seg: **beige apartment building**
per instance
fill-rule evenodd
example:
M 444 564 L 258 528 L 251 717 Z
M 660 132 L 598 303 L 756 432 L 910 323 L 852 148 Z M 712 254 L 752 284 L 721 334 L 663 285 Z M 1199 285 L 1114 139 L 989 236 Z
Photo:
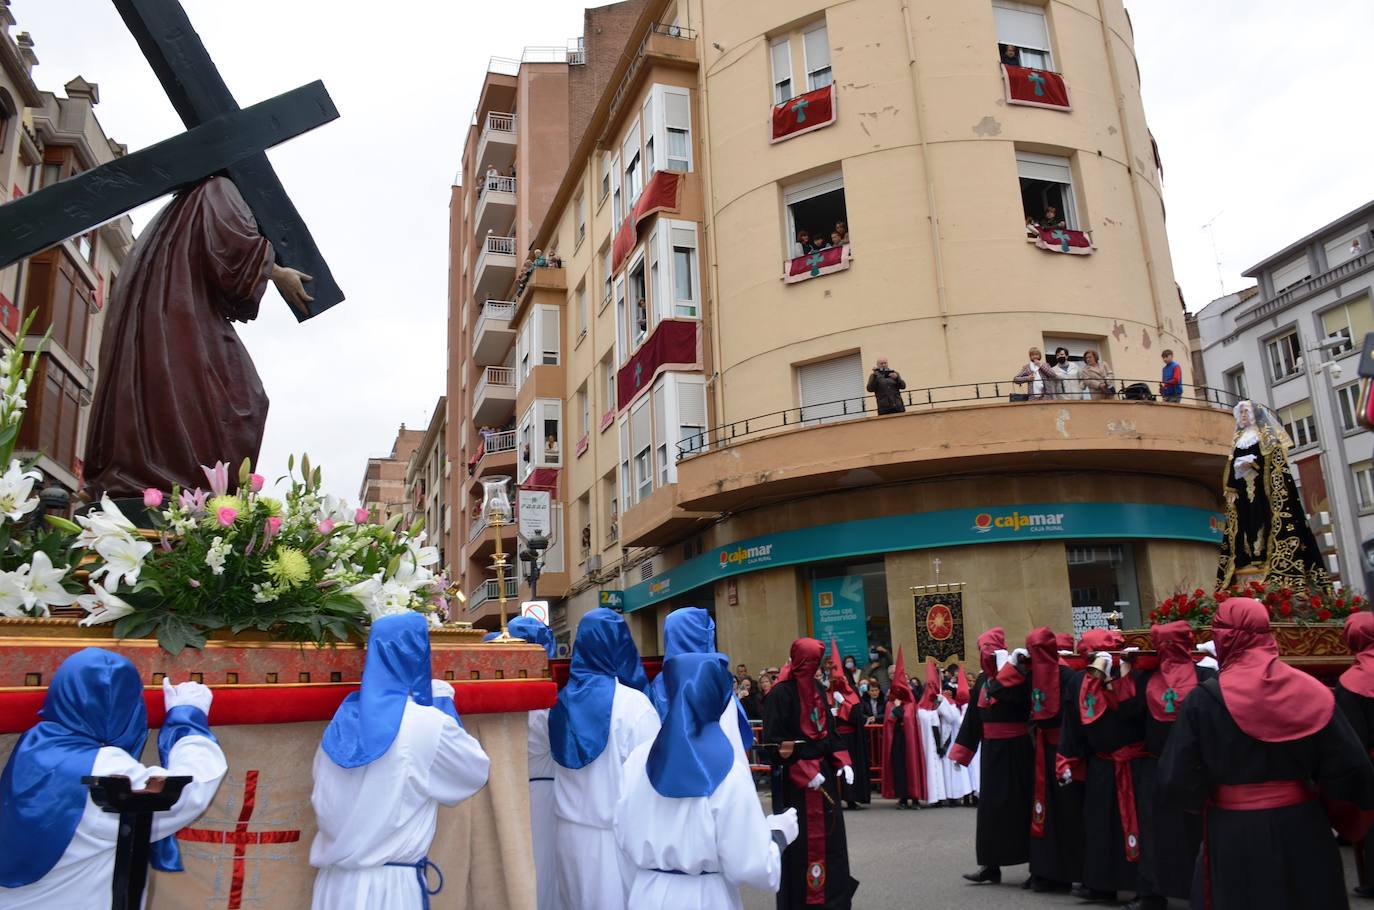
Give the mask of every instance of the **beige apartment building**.
M 372 520 L 384 523 L 395 516 L 406 517 L 410 508 L 407 484 L 407 471 L 413 455 L 427 434 L 425 430 L 412 430 L 401 424 L 389 454 L 368 459 L 358 495 L 359 506 L 369 509 Z
M 686 604 L 713 611 L 723 649 L 752 666 L 780 663 L 798 634 L 836 635 L 845 651 L 918 646 L 913 586 L 961 585 L 964 654 L 984 627 L 1000 623 L 1014 640 L 1036 625 L 1086 626 L 1115 611 L 1134 625 L 1165 595 L 1207 584 L 1215 573 L 1219 480 L 1233 430 L 1222 394 L 1189 385 L 1177 404 L 1157 397 L 1163 349 L 1188 364 L 1187 330 L 1167 251 L 1159 160 L 1142 109 L 1130 22 L 1120 0 L 1065 2 L 851 0 L 846 2 L 655 0 L 644 4 L 528 246 L 560 255 L 517 287 L 507 321 L 514 338 L 514 473 L 524 485 L 552 484 L 564 545 L 558 585 L 547 587 L 560 637 L 598 602 L 622 606 L 645 653 L 658 653 L 663 615 Z M 1049 352 L 1062 345 L 1076 362 L 1090 349 L 1114 370 L 1113 392 L 1012 384 L 1033 346 Z M 879 357 L 903 375 L 905 412 L 879 416 L 865 386 Z M 801 230 L 830 242 L 804 248 Z
M 452 521 L 447 498 L 448 481 L 452 470 L 446 447 L 447 425 L 447 396 L 441 396 L 435 406 L 426 430 L 411 454 L 405 470 L 406 507 L 404 523 L 409 527 L 419 519 L 423 519 L 428 541 L 439 549 L 439 566 L 446 574 L 449 570 L 448 534 L 446 524 Z

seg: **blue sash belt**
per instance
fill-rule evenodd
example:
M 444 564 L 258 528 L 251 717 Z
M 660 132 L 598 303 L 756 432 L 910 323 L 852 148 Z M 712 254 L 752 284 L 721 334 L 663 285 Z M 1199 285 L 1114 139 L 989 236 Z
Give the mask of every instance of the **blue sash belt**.
M 426 857 L 414 863 L 392 862 L 385 863 L 386 866 L 410 868 L 414 870 L 421 891 L 422 905 L 423 910 L 430 910 L 430 896 L 439 894 L 442 890 L 444 882 L 443 874 L 439 867 Z M 427 869 L 433 869 L 438 878 L 438 884 L 430 891 L 427 876 Z
M 649 870 L 658 873 L 674 875 L 689 876 L 719 874 L 717 870 L 703 871 L 699 873 L 690 873 L 679 870 L 670 870 L 655 868 Z

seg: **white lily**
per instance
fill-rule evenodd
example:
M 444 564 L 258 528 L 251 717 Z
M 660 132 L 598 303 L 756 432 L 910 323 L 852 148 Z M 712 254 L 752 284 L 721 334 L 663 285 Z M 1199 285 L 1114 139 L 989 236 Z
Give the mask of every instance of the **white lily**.
M 36 471 L 23 471 L 21 463 L 14 458 L 0 480 L 0 512 L 13 521 L 17 521 L 40 504 L 38 498 L 32 495 L 34 483 L 41 480 L 41 474 Z
M 112 588 L 117 588 L 121 578 L 126 585 L 136 584 L 143 565 L 144 560 L 153 548 L 150 542 L 124 535 L 116 535 L 100 538 L 96 543 L 94 548 L 96 552 L 104 561 L 91 575 L 92 582 L 101 577 Z
M 380 572 L 346 589 L 346 593 L 350 594 L 360 601 L 374 621 L 385 616 L 407 612 L 411 607 L 413 596 L 409 587 L 396 579 L 383 580 Z
M 78 596 L 64 589 L 61 583 L 67 572 L 67 567 L 55 568 L 45 552 L 38 550 L 33 553 L 27 577 L 27 588 L 33 602 L 42 604 L 46 608 L 52 606 L 67 606 L 76 602 Z
M 90 614 L 78 622 L 79 626 L 87 626 L 115 621 L 134 612 L 134 607 L 119 597 L 98 584 L 91 584 L 94 593 L 78 596 L 77 603 Z
M 126 538 L 132 540 L 136 529 L 132 523 L 110 499 L 108 495 L 103 496 L 99 507 L 91 509 L 86 515 L 77 516 L 77 522 L 84 528 L 73 543 L 73 547 L 94 548 L 99 541 L 108 538 Z
M 26 616 L 35 601 L 28 590 L 27 565 L 14 572 L 0 572 L 0 615 L 9 616 Z

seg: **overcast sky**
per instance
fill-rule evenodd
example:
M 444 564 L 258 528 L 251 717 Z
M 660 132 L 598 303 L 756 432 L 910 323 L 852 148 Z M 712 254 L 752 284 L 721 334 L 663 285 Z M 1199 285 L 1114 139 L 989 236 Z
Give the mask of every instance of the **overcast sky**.
M 494 3 L 423 0 L 181 0 L 229 86 L 244 106 L 322 78 L 343 116 L 337 121 L 271 152 L 271 158 L 350 299 L 322 316 L 298 326 L 272 289 L 257 322 L 240 328 L 272 400 L 261 467 L 273 478 L 284 471 L 287 453 L 307 450 L 325 469 L 329 491 L 355 499 L 367 456 L 387 453 L 400 422 L 423 429 L 444 386 L 448 194 L 489 55 L 517 56 L 524 45 L 560 46 L 581 32 L 582 4 L 571 0 L 506 0 Z M 1191 310 L 1219 295 L 1216 256 L 1204 224 L 1212 220 L 1226 292 L 1242 287 L 1241 269 L 1374 196 L 1369 160 L 1374 121 L 1369 115 L 1368 36 L 1374 33 L 1374 4 L 1366 0 L 1248 0 L 1244 3 L 1190 0 L 1130 1 L 1147 113 L 1163 154 L 1172 263 Z M 78 73 L 102 88 L 98 116 L 107 133 L 135 150 L 183 130 L 163 92 L 108 0 L 12 0 L 18 27 L 36 38 L 38 86 L 55 91 Z

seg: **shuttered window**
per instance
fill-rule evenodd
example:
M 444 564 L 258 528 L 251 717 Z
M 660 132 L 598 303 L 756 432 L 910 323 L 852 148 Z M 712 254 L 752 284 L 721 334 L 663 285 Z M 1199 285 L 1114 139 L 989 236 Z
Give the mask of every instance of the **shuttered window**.
M 793 97 L 791 73 L 791 50 L 788 36 L 782 36 L 773 41 L 770 48 L 774 88 L 774 103 L 779 104 Z
M 1312 273 L 1308 258 L 1305 253 L 1297 259 L 1274 270 L 1271 274 L 1274 294 L 1278 294 L 1310 277 Z
M 560 335 L 559 316 L 558 309 L 551 307 L 540 307 L 537 314 L 541 360 L 541 365 L 557 365 L 559 361 L 561 339 Z
M 864 376 L 860 353 L 856 353 L 797 367 L 797 373 L 803 422 L 814 422 L 859 416 L 863 412 Z
M 705 439 L 703 435 L 706 429 L 706 399 L 704 382 L 691 382 L 679 379 L 677 384 L 678 398 L 678 441 L 683 453 L 699 451 L 705 447 Z
M 1374 307 L 1369 296 L 1365 295 L 1357 299 L 1323 312 L 1321 318 L 1324 333 L 1327 339 L 1341 338 L 1344 342 L 1341 346 L 1329 349 L 1332 355 L 1344 354 L 1362 343 L 1366 334 L 1374 331 Z
M 823 22 L 818 25 L 805 31 L 803 35 L 803 47 L 809 92 L 830 85 L 833 81 L 827 27 Z
M 997 40 L 1000 45 L 1016 47 L 1020 51 L 1019 60 L 1021 65 L 1039 69 L 1052 69 L 1047 23 L 1044 9 L 1038 6 L 1013 0 L 993 0 L 993 11 L 996 24 Z

